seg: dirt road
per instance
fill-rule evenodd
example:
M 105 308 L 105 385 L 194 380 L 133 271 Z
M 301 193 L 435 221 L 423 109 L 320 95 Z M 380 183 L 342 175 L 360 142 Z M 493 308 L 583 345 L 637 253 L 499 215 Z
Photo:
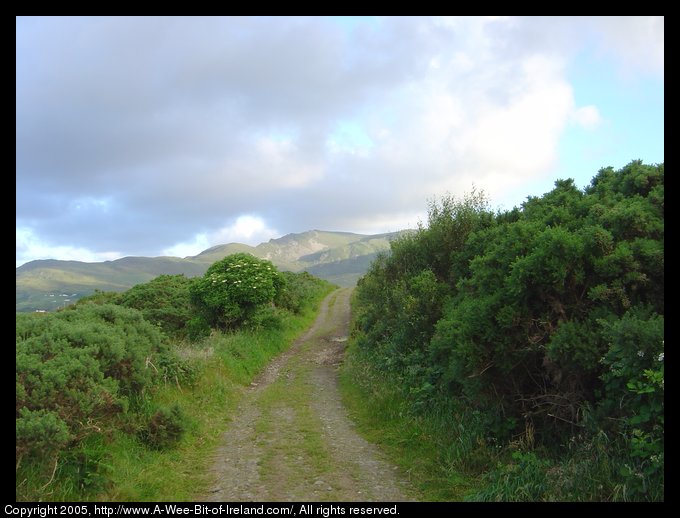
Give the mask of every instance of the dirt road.
M 214 487 L 202 498 L 207 501 L 409 501 L 409 487 L 396 469 L 385 460 L 379 449 L 359 436 L 344 409 L 338 389 L 338 370 L 347 340 L 349 321 L 349 288 L 331 293 L 324 301 L 318 318 L 308 332 L 287 351 L 274 360 L 247 390 L 223 437 L 221 446 L 216 452 L 214 466 Z

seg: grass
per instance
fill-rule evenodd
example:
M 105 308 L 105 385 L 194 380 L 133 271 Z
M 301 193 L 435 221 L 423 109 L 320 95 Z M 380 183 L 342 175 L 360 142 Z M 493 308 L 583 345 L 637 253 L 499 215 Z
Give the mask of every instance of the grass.
M 179 405 L 185 415 L 186 433 L 173 448 L 162 450 L 150 449 L 132 432 L 116 429 L 98 434 L 67 457 L 59 459 L 50 482 L 44 488 L 45 467 L 40 471 L 29 466 L 22 467 L 21 477 L 17 479 L 17 500 L 79 501 L 192 501 L 206 489 L 210 481 L 209 466 L 227 421 L 243 394 L 243 390 L 272 358 L 290 346 L 315 320 L 321 300 L 334 288 L 327 284 L 325 291 L 319 293 L 300 315 L 287 314 L 280 329 L 215 334 L 198 345 L 183 345 L 181 352 L 198 370 L 198 376 L 191 386 L 170 383 L 157 387 L 149 403 L 149 407 Z M 82 462 L 89 462 L 89 467 L 78 466 Z
M 296 486 L 291 480 L 303 484 L 311 471 L 320 477 L 332 469 L 333 463 L 321 434 L 323 426 L 318 417 L 312 410 L 310 394 L 314 391 L 309 378 L 310 366 L 301 363 L 297 357 L 292 357 L 280 377 L 259 394 L 256 403 L 261 413 L 256 426 L 258 431 L 275 439 L 265 449 L 260 466 L 260 475 L 269 487 L 276 488 L 284 477 L 288 486 Z M 290 413 L 287 425 L 273 428 L 272 423 L 281 422 L 280 412 Z M 329 302 L 329 310 L 334 306 L 336 296 L 332 296 Z M 326 496 L 333 501 L 334 494 L 330 491 Z M 310 347 L 310 341 L 303 345 L 304 350 Z M 319 329 L 317 335 L 325 330 Z M 277 434 L 274 438 L 271 434 Z
M 340 376 L 343 400 L 360 433 L 369 441 L 379 444 L 394 463 L 409 475 L 411 483 L 419 492 L 418 499 L 424 501 L 592 501 L 663 500 L 663 487 L 649 487 L 646 495 L 635 494 L 622 482 L 619 474 L 627 461 L 626 452 L 604 433 L 574 437 L 568 451 L 550 452 L 521 439 L 502 446 L 492 441 L 474 413 L 452 403 L 450 407 L 413 413 L 408 398 L 396 382 L 373 368 L 371 359 L 351 341 Z
M 207 359 L 203 373 L 195 387 L 184 389 L 169 385 L 157 393 L 157 401 L 162 404 L 176 402 L 188 413 L 191 423 L 191 431 L 175 450 L 164 452 L 149 451 L 141 445 L 129 444 L 130 438 L 121 441 L 119 450 L 113 449 L 113 473 L 114 489 L 100 496 L 114 500 L 159 501 L 185 501 L 195 499 L 197 494 L 206 488 L 210 480 L 209 465 L 226 423 L 225 417 L 232 413 L 242 394 L 242 387 L 248 385 L 269 361 L 292 344 L 311 324 L 316 316 L 319 304 L 326 291 L 300 316 L 288 317 L 282 329 L 214 335 L 203 345 L 214 349 L 214 355 Z
M 487 456 L 485 445 L 477 443 L 477 434 L 475 430 L 465 428 L 453 414 L 442 413 L 438 415 L 432 413 L 416 416 L 409 412 L 407 402 L 399 386 L 372 370 L 368 362 L 362 360 L 354 344 L 350 343 L 340 377 L 340 386 L 344 403 L 357 426 L 358 431 L 369 441 L 380 445 L 394 464 L 398 465 L 403 472 L 407 473 L 412 484 L 418 492 L 417 498 L 422 501 L 463 501 L 466 496 L 479 489 L 481 478 L 474 466 L 465 466 L 465 462 L 474 462 L 475 455 Z
M 261 414 L 257 424 L 257 431 L 271 437 L 275 433 L 274 442 L 265 447 L 260 467 L 260 475 L 268 487 L 276 488 L 280 483 L 279 479 L 283 476 L 286 480 L 286 484 L 296 486 L 291 480 L 303 485 L 310 471 L 318 476 L 329 471 L 333 465 L 331 458 L 320 432 L 322 424 L 311 410 L 309 394 L 311 393 L 305 372 L 294 366 L 289 376 L 285 376 L 266 388 L 257 401 Z M 281 411 L 290 412 L 289 422 L 285 425 L 279 424 L 274 431 L 272 424 L 281 421 Z
M 207 467 L 211 453 L 218 443 L 220 434 L 225 424 L 225 418 L 238 402 L 240 387 L 230 375 L 230 369 L 216 356 L 209 361 L 195 387 L 181 389 L 171 385 L 165 387 L 156 394 L 155 401 L 160 404 L 177 403 L 188 416 L 190 430 L 175 448 L 159 451 L 149 449 L 134 437 L 120 432 L 108 446 L 111 459 L 110 488 L 96 496 L 96 500 L 131 501 L 191 501 L 208 483 Z

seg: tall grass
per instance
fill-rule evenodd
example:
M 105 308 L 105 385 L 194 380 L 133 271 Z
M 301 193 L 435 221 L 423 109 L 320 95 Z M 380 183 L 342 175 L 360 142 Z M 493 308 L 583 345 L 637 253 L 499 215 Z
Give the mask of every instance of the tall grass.
M 426 501 L 459 501 L 480 485 L 479 469 L 495 457 L 496 451 L 484 441 L 478 421 L 474 415 L 463 415 L 454 408 L 445 409 L 439 408 L 417 413 L 413 412 L 409 402 L 399 383 L 373 368 L 352 342 L 349 347 L 341 373 L 340 380 L 343 400 L 362 435 L 370 441 L 381 445 L 393 462 L 400 467 L 420 494 L 419 499 Z
M 471 410 L 460 402 L 439 400 L 428 408 L 414 406 L 414 401 L 397 380 L 377 369 L 369 353 L 357 347 L 356 340 L 351 340 L 340 377 L 343 399 L 358 427 L 359 432 L 369 440 L 382 446 L 394 463 L 400 466 L 420 493 L 419 498 L 424 501 L 625 501 L 640 499 L 621 477 L 631 459 L 618 440 L 613 440 L 606 432 L 589 433 L 585 431 L 572 437 L 567 444 L 549 451 L 534 444 L 531 427 L 508 443 L 501 444 L 491 437 L 480 413 Z M 645 487 L 649 500 L 664 501 L 664 488 L 662 484 L 657 487 Z

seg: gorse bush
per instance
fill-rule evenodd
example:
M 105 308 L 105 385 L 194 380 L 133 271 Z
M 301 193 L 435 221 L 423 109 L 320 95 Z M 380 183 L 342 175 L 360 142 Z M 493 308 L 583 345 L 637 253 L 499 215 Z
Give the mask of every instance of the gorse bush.
M 190 295 L 190 288 L 198 279 L 188 279 L 183 275 L 161 275 L 150 281 L 133 287 L 120 295 L 118 304 L 123 306 L 140 310 L 146 320 L 160 327 L 166 335 L 179 339 L 185 339 L 189 333 L 187 327 L 188 323 L 194 316 Z
M 95 290 L 94 294 L 82 298 L 70 308 L 78 307 L 88 304 L 114 304 L 139 310 L 146 320 L 160 328 L 168 337 L 179 340 L 188 339 L 194 340 L 199 339 L 209 334 L 210 329 L 206 321 L 198 316 L 191 299 L 190 288 L 199 279 L 189 278 L 181 275 L 160 275 L 148 282 L 139 284 L 122 293 Z
M 148 421 L 146 426 L 140 434 L 145 443 L 151 447 L 157 449 L 163 449 L 171 446 L 180 440 L 186 428 L 186 417 L 181 409 L 177 404 L 170 407 L 163 407 L 155 411 Z
M 300 313 L 313 299 L 313 294 L 319 290 L 319 279 L 306 272 L 297 273 L 289 272 L 280 272 L 280 278 L 278 288 L 274 300 L 276 307 L 290 311 L 294 313 Z
M 70 440 L 72 436 L 67 425 L 59 416 L 57 412 L 43 409 L 37 410 L 30 410 L 25 407 L 20 407 L 16 421 L 16 456 L 17 466 L 26 455 L 36 457 L 41 456 L 50 457 L 59 452 Z
M 17 499 L 51 499 L 52 490 L 68 501 L 106 490 L 112 478 L 111 444 L 122 443 L 160 460 L 162 451 L 177 447 L 197 424 L 186 408 L 168 399 L 168 393 L 190 401 L 193 391 L 205 390 L 205 365 L 212 365 L 212 376 L 227 369 L 233 379 L 222 381 L 225 386 L 251 375 L 252 365 L 267 357 L 257 348 L 272 352 L 263 341 L 272 340 L 282 348 L 281 337 L 291 333 L 291 312 L 300 313 L 329 290 L 329 284 L 306 274 L 279 273 L 272 264 L 242 253 L 214 264 L 204 278 L 188 279 L 181 275 L 163 275 L 122 293 L 98 292 L 59 312 L 46 314 L 16 314 L 16 441 Z M 238 351 L 225 350 L 221 329 L 229 329 L 229 337 L 244 347 Z M 219 330 L 202 344 L 188 343 L 210 336 L 212 326 Z M 248 336 L 239 340 L 237 332 L 240 327 Z M 213 347 L 222 349 L 211 361 Z M 199 402 L 207 395 L 199 394 Z
M 81 468 L 75 471 L 82 480 L 93 480 L 94 474 L 83 472 L 83 466 L 97 467 L 100 463 L 88 461 L 83 449 L 91 437 L 109 434 L 123 425 L 124 421 L 134 417 L 137 404 L 149 398 L 154 384 L 170 379 L 177 384 L 190 378 L 190 371 L 164 342 L 164 336 L 158 328 L 145 320 L 139 311 L 114 305 L 83 304 L 77 307 L 51 314 L 18 314 L 16 332 L 16 457 L 17 469 L 23 464 L 43 467 L 59 457 L 76 459 Z M 67 464 L 62 463 L 62 469 L 68 471 Z
M 571 180 L 557 181 L 554 190 L 539 198 L 531 197 L 518 209 L 493 215 L 480 194 L 474 193 L 460 201 L 449 197 L 430 206 L 428 226 L 393 243 L 391 253 L 378 258 L 357 287 L 355 337 L 376 367 L 398 378 L 414 408 L 436 409 L 452 397 L 483 413 L 493 439 L 511 443 L 532 429 L 532 441 L 557 456 L 569 438 L 587 426 L 589 434 L 607 433 L 612 442 L 611 451 L 626 465 L 609 479 L 610 493 L 636 499 L 658 499 L 663 489 L 663 458 L 664 168 L 633 162 L 621 170 L 602 169 L 585 190 L 578 190 Z

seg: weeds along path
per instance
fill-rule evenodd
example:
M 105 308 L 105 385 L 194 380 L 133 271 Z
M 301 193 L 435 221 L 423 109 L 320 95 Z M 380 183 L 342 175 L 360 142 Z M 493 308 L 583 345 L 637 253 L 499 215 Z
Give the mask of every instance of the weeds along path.
M 324 301 L 319 316 L 311 328 L 288 350 L 274 360 L 246 391 L 223 436 L 221 445 L 216 452 L 213 467 L 214 485 L 202 499 L 208 501 L 403 501 L 409 499 L 407 483 L 400 477 L 395 467 L 386 462 L 379 449 L 358 435 L 343 406 L 338 388 L 338 371 L 348 336 L 350 288 L 332 292 Z

